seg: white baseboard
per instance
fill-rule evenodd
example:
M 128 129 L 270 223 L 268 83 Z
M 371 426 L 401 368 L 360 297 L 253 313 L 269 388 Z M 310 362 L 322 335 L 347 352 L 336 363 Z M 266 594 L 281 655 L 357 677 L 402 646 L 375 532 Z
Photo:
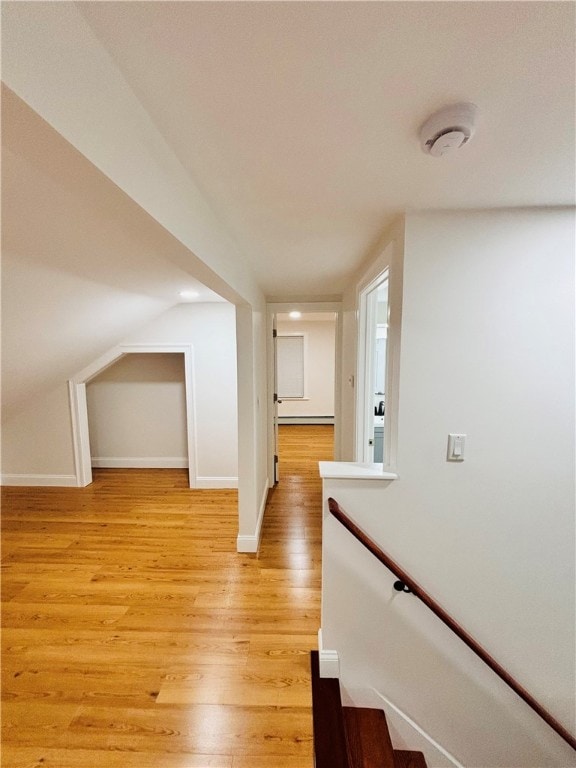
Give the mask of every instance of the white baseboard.
M 258 553 L 258 538 L 254 535 L 240 535 L 240 533 L 237 537 L 237 552 L 242 553 Z
M 93 457 L 91 462 L 93 468 L 188 468 L 188 459 L 185 457 Z
M 267 500 L 269 485 L 269 481 L 267 477 L 266 480 L 260 502 L 258 518 L 254 535 L 237 535 L 237 551 L 245 553 L 257 553 L 259 546 L 261 534 L 261 529 Z
M 40 474 L 36 475 L 28 474 L 2 474 L 0 477 L 0 484 L 4 486 L 27 486 L 31 487 L 35 486 L 42 487 L 78 487 L 78 482 L 75 475 L 48 475 Z
M 196 477 L 196 483 L 195 487 L 198 489 L 238 489 L 238 477 L 225 477 L 217 476 L 215 477 L 201 476 Z
M 319 663 L 319 672 L 321 678 L 340 678 L 340 668 L 338 652 L 335 650 L 324 649 L 323 645 L 322 630 L 321 627 L 318 631 Z
M 341 681 L 341 688 L 342 702 L 344 706 L 361 707 L 373 709 L 379 709 L 384 711 L 394 749 L 419 751 L 423 753 L 428 768 L 465 768 L 455 757 L 386 696 L 373 687 L 351 688 Z
M 465 768 L 462 764 L 446 749 L 397 706 L 378 690 L 371 689 L 379 700 L 379 707 L 384 710 L 388 724 L 393 744 L 396 749 L 410 749 L 423 752 L 428 768 Z
M 347 706 L 365 707 L 381 709 L 385 712 L 391 735 L 394 748 L 399 749 L 409 749 L 422 751 L 425 757 L 427 765 L 431 768 L 464 768 L 460 762 L 447 750 L 437 742 L 413 720 L 382 693 L 374 688 L 350 689 L 341 684 L 341 689 L 343 704 Z M 340 678 L 339 656 L 337 651 L 323 648 L 322 628 L 318 632 L 319 662 L 320 678 Z

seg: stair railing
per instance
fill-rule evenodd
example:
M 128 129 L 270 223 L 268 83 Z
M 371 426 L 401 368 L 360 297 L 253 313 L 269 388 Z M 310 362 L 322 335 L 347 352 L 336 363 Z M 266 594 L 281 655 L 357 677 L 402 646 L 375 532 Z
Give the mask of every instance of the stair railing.
M 399 579 L 394 585 L 395 590 L 412 593 L 417 597 L 480 658 L 567 743 L 576 751 L 576 738 L 559 722 L 523 687 L 464 629 L 418 584 L 357 525 L 350 519 L 333 498 L 328 498 L 328 504 L 330 513 L 367 549 Z

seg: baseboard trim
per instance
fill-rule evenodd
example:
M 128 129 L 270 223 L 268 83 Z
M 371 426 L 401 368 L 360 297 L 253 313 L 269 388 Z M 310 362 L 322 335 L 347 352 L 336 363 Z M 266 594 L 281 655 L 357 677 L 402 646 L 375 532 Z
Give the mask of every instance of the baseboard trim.
M 77 479 L 75 475 L 48 475 L 40 474 L 36 475 L 28 474 L 2 474 L 0 477 L 0 484 L 4 486 L 53 487 L 79 487 Z
M 238 477 L 223 477 L 217 476 L 215 477 L 201 476 L 196 477 L 196 489 L 238 489 Z
M 258 552 L 261 535 L 261 530 L 269 489 L 269 481 L 267 477 L 266 480 L 261 498 L 259 509 L 259 513 L 254 535 L 237 535 L 237 551 L 245 553 L 256 553 Z
M 318 632 L 319 662 L 320 677 L 325 678 L 340 678 L 340 671 L 339 656 L 337 650 L 330 650 L 323 647 L 322 629 L 320 628 Z
M 447 750 L 405 713 L 383 694 L 379 691 L 373 688 L 371 690 L 380 701 L 384 704 L 383 708 L 385 712 L 393 739 L 394 744 L 394 730 L 396 730 L 401 726 L 412 729 L 411 734 L 407 739 L 407 743 L 414 745 L 416 733 L 420 743 L 416 743 L 416 748 L 423 752 L 428 765 L 438 764 L 438 754 L 454 768 L 464 768 L 464 766 Z
M 188 459 L 185 457 L 93 457 L 91 461 L 92 467 L 98 468 L 188 468 Z

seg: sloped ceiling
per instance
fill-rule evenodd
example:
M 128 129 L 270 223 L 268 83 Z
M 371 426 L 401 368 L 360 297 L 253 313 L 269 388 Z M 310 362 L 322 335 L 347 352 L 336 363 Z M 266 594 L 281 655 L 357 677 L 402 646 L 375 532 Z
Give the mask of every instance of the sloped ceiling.
M 3 90 L 2 106 L 3 139 L 2 146 L 2 316 L 3 400 L 6 408 L 14 408 L 41 389 L 61 383 L 125 337 L 132 330 L 181 301 L 178 294 L 181 289 L 198 290 L 200 301 L 222 300 L 198 282 L 178 264 L 189 258 L 189 252 L 9 90 Z

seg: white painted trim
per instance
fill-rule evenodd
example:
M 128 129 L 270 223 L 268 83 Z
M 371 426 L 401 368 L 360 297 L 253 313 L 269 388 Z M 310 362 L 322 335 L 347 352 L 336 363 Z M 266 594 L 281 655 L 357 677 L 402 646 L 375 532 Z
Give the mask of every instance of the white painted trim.
M 86 397 L 86 383 L 105 370 L 126 354 L 136 353 L 140 354 L 171 353 L 184 354 L 185 389 L 189 483 L 189 487 L 196 488 L 197 468 L 196 461 L 197 453 L 194 385 L 194 360 L 192 344 L 123 344 L 110 350 L 70 379 L 68 383 L 74 447 L 76 486 L 83 487 L 89 484 L 92 480 L 87 404 Z
M 261 529 L 267 500 L 269 485 L 269 479 L 267 476 L 259 507 L 259 512 L 254 534 L 246 535 L 240 533 L 237 537 L 237 551 L 247 553 L 258 553 L 261 534 Z
M 319 665 L 319 673 L 321 678 L 340 678 L 340 669 L 339 656 L 337 650 L 331 650 L 323 648 L 323 639 L 322 630 L 321 627 L 318 631 Z
M 18 486 L 71 487 L 78 487 L 77 479 L 75 475 L 53 475 L 11 474 L 2 474 L 0 477 L 0 484 L 4 486 Z
M 184 355 L 185 385 L 186 416 L 189 485 L 190 489 L 196 487 L 197 471 L 197 447 L 195 397 L 194 351 L 192 345 L 185 345 L 182 351 Z M 136 347 L 139 345 L 132 345 Z
M 267 375 L 267 466 L 270 487 L 273 487 L 279 480 L 279 466 L 277 460 L 278 452 L 278 428 L 279 424 L 278 407 L 278 402 L 274 400 L 274 395 L 277 391 L 277 346 L 276 341 L 277 325 L 275 313 L 268 309 L 266 320 L 266 353 Z
M 334 448 L 333 455 L 335 461 L 340 461 L 342 456 L 342 435 L 341 424 L 342 402 L 342 382 L 343 376 L 342 372 L 343 336 L 343 316 L 342 305 L 337 313 L 335 345 L 335 376 L 334 399 L 335 406 L 334 419 Z
M 466 768 L 453 755 L 440 744 L 404 712 L 378 690 L 371 688 L 371 691 L 389 708 L 422 737 L 431 747 L 439 752 L 456 768 Z
M 240 533 L 237 537 L 237 552 L 242 553 L 257 553 L 259 540 L 256 535 L 240 535 Z
M 119 345 L 109 350 L 75 375 L 70 379 L 75 383 L 87 383 L 96 376 L 104 371 L 118 360 L 123 354 L 120 350 Z
M 232 477 L 216 476 L 212 477 L 208 476 L 197 476 L 196 481 L 196 488 L 201 489 L 238 489 L 238 477 Z
M 188 468 L 188 459 L 185 457 L 92 457 L 92 466 L 96 468 Z
M 353 462 L 335 462 L 323 461 L 319 463 L 319 471 L 322 479 L 341 479 L 390 481 L 399 479 L 398 474 L 391 472 L 383 472 L 381 463 L 374 464 Z
M 92 482 L 92 464 L 90 455 L 87 410 L 86 387 L 85 383 L 76 384 L 68 380 L 69 400 L 72 429 L 76 485 L 83 488 Z M 88 451 L 83 450 L 87 444 Z

